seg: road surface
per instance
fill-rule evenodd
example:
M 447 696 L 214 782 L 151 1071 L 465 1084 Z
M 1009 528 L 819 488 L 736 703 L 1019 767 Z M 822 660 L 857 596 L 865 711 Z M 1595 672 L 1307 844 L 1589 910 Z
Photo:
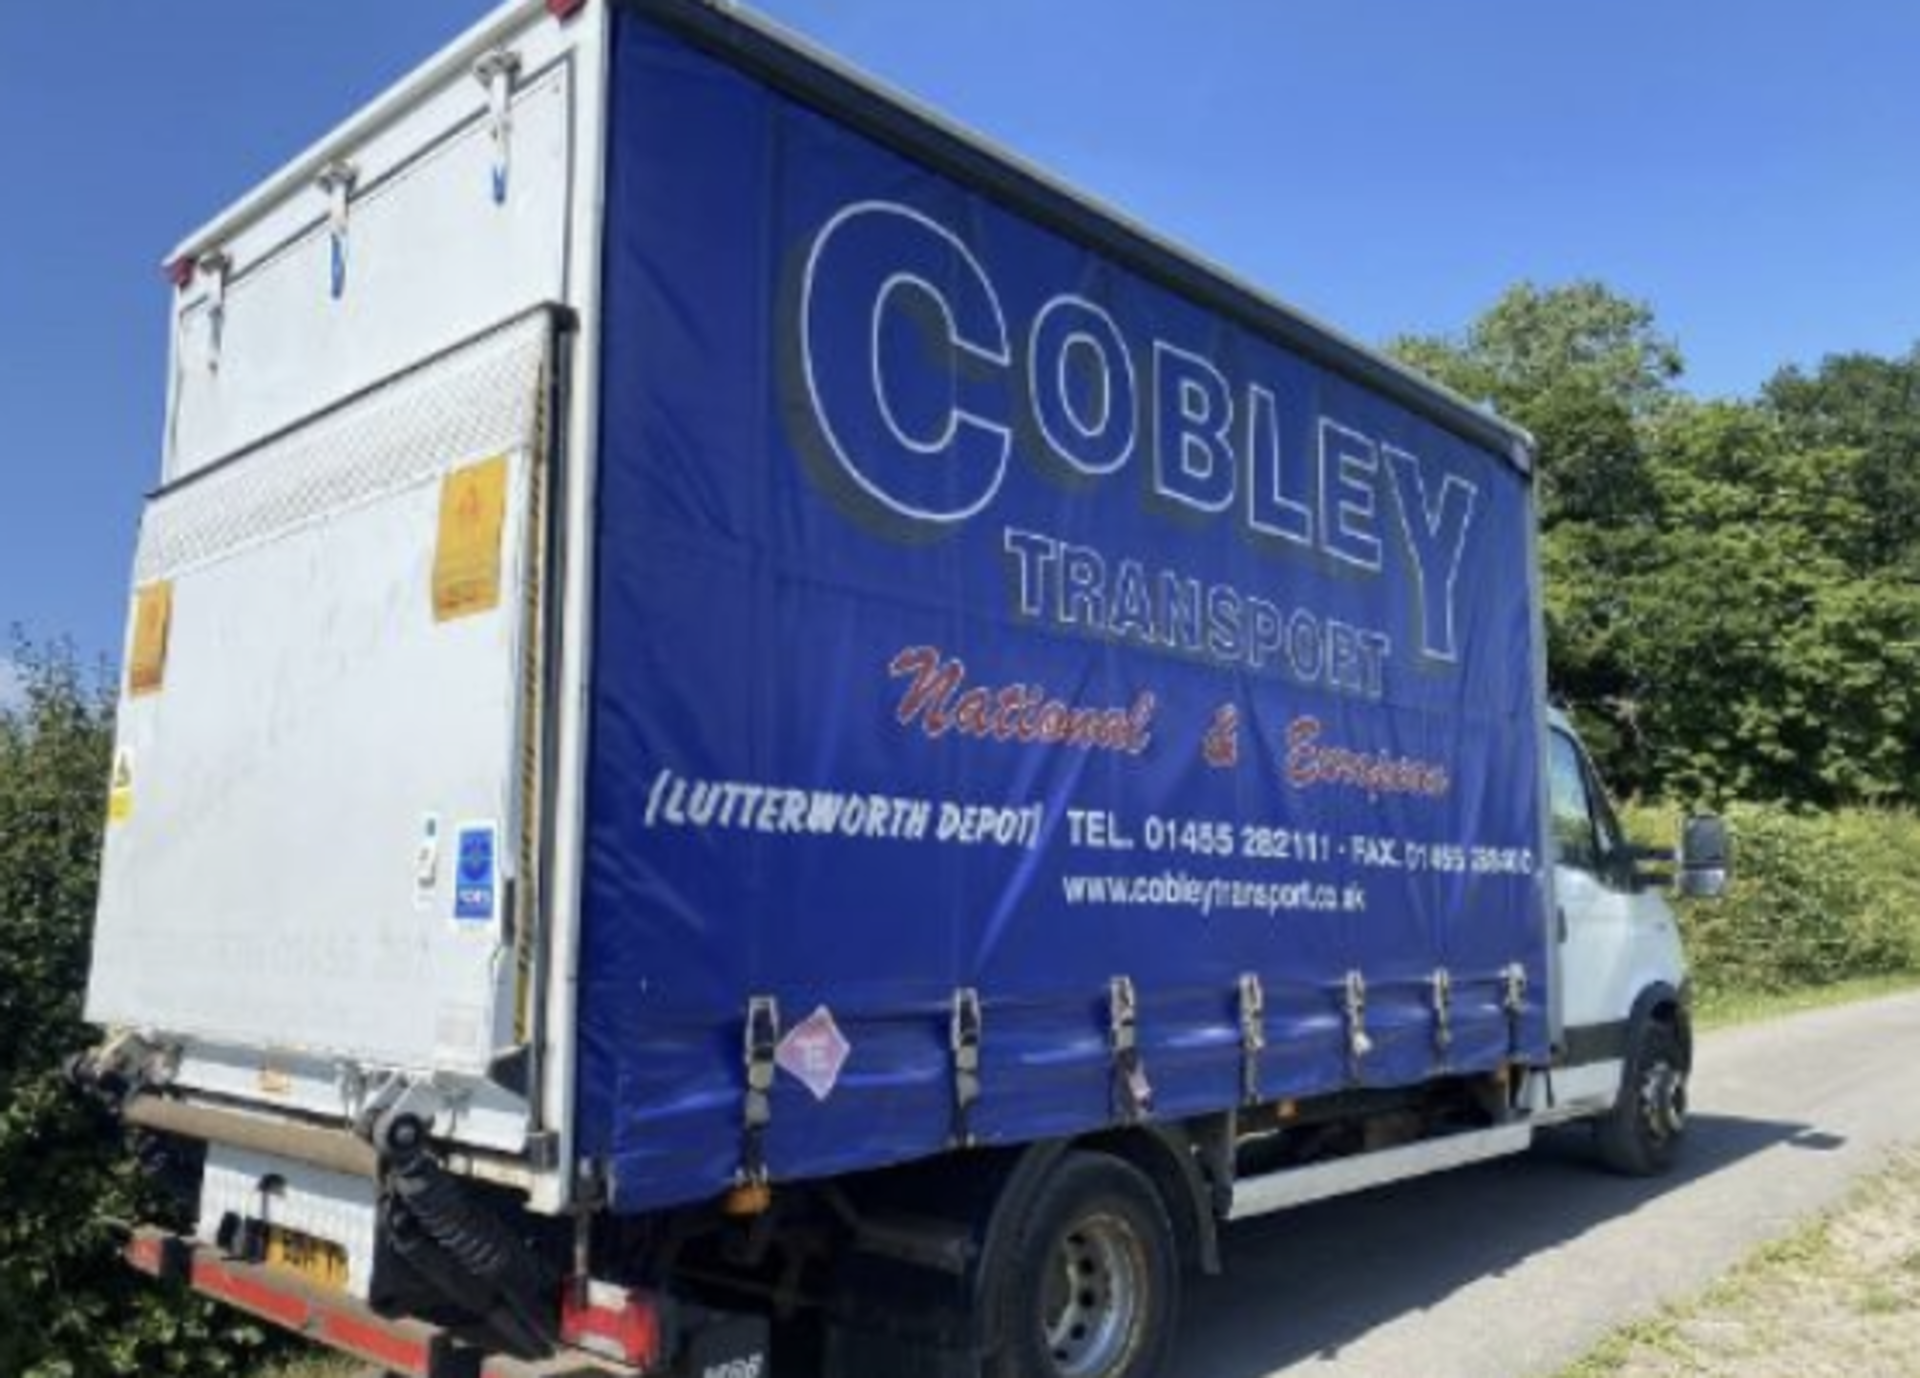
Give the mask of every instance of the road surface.
M 1728 1030 L 1701 1039 L 1693 1088 L 1694 1117 L 1684 1160 L 1671 1176 L 1651 1182 L 1610 1177 L 1591 1165 L 1584 1129 L 1562 1131 L 1528 1155 L 1229 1227 L 1226 1276 L 1192 1281 L 1172 1378 L 1454 1378 L 1509 1378 L 1552 1373 L 1613 1329 L 1703 1287 L 1750 1251 L 1830 1203 L 1898 1141 L 1920 1141 L 1920 995 L 1905 995 Z

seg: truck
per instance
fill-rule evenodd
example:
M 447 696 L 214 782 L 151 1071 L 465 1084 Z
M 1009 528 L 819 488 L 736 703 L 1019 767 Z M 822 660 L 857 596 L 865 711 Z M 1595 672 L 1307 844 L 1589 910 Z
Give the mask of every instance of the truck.
M 75 1077 L 112 1104 L 176 1210 L 130 1231 L 129 1262 L 393 1373 L 429 1378 L 606 1373 L 741 1378 L 781 1372 L 1126 1378 L 1168 1373 L 1183 1276 L 1218 1269 L 1228 1222 L 1524 1150 L 1549 1125 L 1588 1122 L 1608 1164 L 1658 1173 L 1683 1145 L 1692 1044 L 1683 949 L 1662 885 L 1705 897 L 1727 883 L 1726 827 L 1697 817 L 1665 854 L 1629 844 L 1546 677 L 1532 441 L 1521 429 L 1314 320 L 750 13 L 709 0 L 510 0 L 171 254 L 171 358 L 161 473 L 139 523 L 87 1012 L 104 1035 Z

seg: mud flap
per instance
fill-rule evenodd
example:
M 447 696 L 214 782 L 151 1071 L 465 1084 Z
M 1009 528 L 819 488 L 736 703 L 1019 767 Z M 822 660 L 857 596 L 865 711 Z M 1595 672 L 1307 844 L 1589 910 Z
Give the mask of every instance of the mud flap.
M 764 1316 L 710 1313 L 704 1321 L 693 1328 L 687 1338 L 686 1349 L 672 1371 L 681 1378 L 772 1378 L 772 1358 L 770 1324 Z M 868 1374 L 893 1370 L 867 1369 Z

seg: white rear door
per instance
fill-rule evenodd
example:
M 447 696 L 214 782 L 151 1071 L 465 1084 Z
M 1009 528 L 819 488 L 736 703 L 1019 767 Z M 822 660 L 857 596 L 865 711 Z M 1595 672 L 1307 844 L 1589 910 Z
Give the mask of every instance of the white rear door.
M 553 317 L 540 311 L 383 384 L 282 436 L 187 477 L 153 498 L 142 522 L 88 1018 L 258 1053 L 261 1089 L 276 1090 L 275 1061 L 476 1077 L 525 1035 L 529 948 L 522 881 L 533 861 L 543 532 Z
M 142 518 L 89 1017 L 158 1035 L 181 1050 L 181 1087 L 338 1122 L 380 1097 L 408 1094 L 417 1113 L 432 1103 L 437 1132 L 473 1147 L 520 1154 L 545 1121 L 529 1107 L 545 1091 L 538 979 L 545 971 L 535 868 L 545 760 L 546 522 L 565 456 L 548 453 L 549 393 L 563 308 L 579 313 L 591 275 L 599 100 L 598 16 L 566 21 L 533 0 L 503 6 L 181 245 L 176 255 L 173 347 L 162 488 Z
M 201 268 L 177 310 L 166 478 L 177 481 L 520 312 L 539 302 L 568 300 L 576 111 L 572 57 L 557 26 L 535 19 L 532 30 L 497 49 L 515 70 L 510 123 L 498 127 L 489 116 L 487 89 L 463 68 L 421 95 L 413 113 L 328 162 L 324 171 L 228 236 L 210 234 L 219 270 Z M 503 158 L 495 132 L 502 127 L 510 156 Z

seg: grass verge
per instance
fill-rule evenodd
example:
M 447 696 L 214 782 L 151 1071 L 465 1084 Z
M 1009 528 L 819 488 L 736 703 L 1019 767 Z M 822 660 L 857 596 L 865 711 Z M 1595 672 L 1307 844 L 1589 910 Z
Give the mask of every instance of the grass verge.
M 1741 991 L 1703 994 L 1694 1011 L 1696 1028 L 1705 1031 L 1751 1023 L 1816 1009 L 1837 1006 L 1920 989 L 1920 972 L 1907 971 L 1894 974 L 1853 978 L 1821 985 L 1766 992 Z
M 256 1371 L 252 1378 L 359 1378 L 370 1371 L 368 1365 L 327 1354 L 316 1353 L 308 1355 L 286 1359 Z
M 1705 1292 L 1613 1334 L 1555 1378 L 1668 1378 L 1696 1374 L 1704 1378 L 1796 1378 L 1809 1374 L 1902 1375 L 1915 1373 L 1920 1347 L 1920 1149 L 1907 1149 L 1852 1191 L 1841 1205 L 1783 1238 L 1756 1251 Z

